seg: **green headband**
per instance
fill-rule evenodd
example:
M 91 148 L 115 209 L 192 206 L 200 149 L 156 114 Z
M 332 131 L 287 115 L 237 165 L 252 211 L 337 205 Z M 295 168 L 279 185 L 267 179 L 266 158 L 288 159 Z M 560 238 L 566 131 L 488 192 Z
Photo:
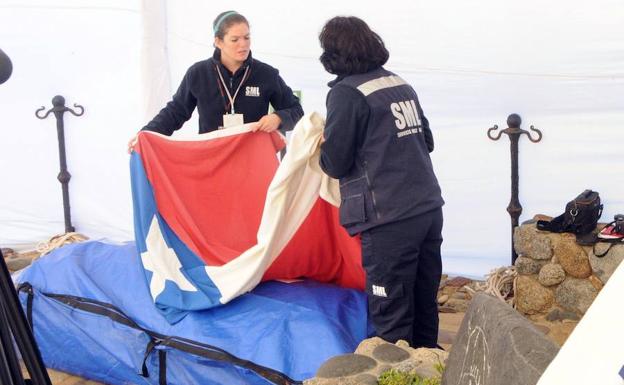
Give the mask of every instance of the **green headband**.
M 219 18 L 214 27 L 213 30 L 214 35 L 216 36 L 217 33 L 222 22 L 228 17 L 238 13 L 235 11 L 231 11 L 227 12 Z

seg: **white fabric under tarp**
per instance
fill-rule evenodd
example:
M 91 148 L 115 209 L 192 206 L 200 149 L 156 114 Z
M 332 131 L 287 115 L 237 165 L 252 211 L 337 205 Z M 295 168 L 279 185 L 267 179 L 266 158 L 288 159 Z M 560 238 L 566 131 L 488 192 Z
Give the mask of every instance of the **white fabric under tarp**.
M 78 103 L 85 106 L 84 117 L 65 116 L 72 217 L 76 230 L 91 237 L 121 241 L 133 238 L 126 142 L 171 97 L 188 66 L 212 54 L 211 22 L 218 13 L 231 7 L 247 16 L 251 23 L 253 56 L 278 68 L 289 86 L 302 92 L 304 111 L 325 113 L 326 84 L 331 78 L 317 61 L 321 52 L 317 36 L 324 22 L 334 15 L 354 15 L 365 19 L 384 39 L 392 57 L 386 66 L 414 85 L 434 132 L 437 147 L 432 156 L 446 202 L 443 252 L 444 270 L 450 274 L 481 275 L 493 268 L 510 262 L 510 219 L 505 209 L 510 197 L 509 139 L 493 142 L 486 137 L 487 128 L 495 124 L 504 129 L 507 115 L 518 112 L 524 119 L 523 129 L 533 124 L 545 133 L 539 144 L 520 138 L 520 199 L 524 209 L 521 221 L 537 213 L 560 215 L 566 202 L 588 187 L 600 192 L 605 206 L 603 221 L 624 210 L 624 181 L 622 152 L 624 137 L 624 4 L 621 0 L 525 2 L 486 0 L 476 3 L 454 0 L 442 2 L 402 1 L 389 4 L 354 0 L 305 3 L 282 0 L 263 2 L 244 0 L 229 5 L 196 0 L 95 0 L 87 2 L 76 0 L 0 0 L 0 46 L 13 60 L 14 76 L 0 87 L 0 109 L 2 116 L 0 167 L 0 245 L 24 247 L 64 231 L 54 118 L 41 121 L 33 117 L 36 107 L 51 107 L 50 99 L 58 93 L 66 97 L 68 106 Z M 197 131 L 197 116 L 193 117 L 179 133 Z
M 624 293 L 624 263 L 621 263 L 603 288 L 579 323 L 563 345 L 536 385 L 556 385 L 565 384 L 574 385 L 579 384 L 624 385 L 624 380 L 619 373 L 624 365 L 624 307 L 622 307 L 622 293 Z

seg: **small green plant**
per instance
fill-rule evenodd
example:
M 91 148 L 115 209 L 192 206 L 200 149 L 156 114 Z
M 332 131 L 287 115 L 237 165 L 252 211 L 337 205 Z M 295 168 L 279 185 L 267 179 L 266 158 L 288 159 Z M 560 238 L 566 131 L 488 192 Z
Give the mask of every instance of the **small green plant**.
M 378 380 L 378 385 L 441 385 L 441 377 L 445 367 L 440 361 L 433 366 L 438 373 L 438 376 L 428 378 L 424 378 L 415 373 L 402 372 L 395 369 L 391 369 L 381 374 Z

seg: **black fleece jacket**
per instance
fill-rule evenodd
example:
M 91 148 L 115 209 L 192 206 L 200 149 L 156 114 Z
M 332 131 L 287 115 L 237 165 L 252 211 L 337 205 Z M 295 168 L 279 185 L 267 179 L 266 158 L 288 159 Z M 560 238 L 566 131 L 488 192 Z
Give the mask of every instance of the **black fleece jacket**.
M 244 81 L 234 103 L 235 111 L 243 114 L 245 123 L 258 121 L 262 116 L 267 115 L 270 103 L 282 121 L 279 129 L 283 132 L 290 130 L 303 115 L 303 110 L 298 99 L 280 76 L 278 70 L 262 62 L 252 58 L 251 54 L 241 67 L 233 74 L 220 63 L 221 52 L 216 48 L 212 58 L 194 64 L 187 71 L 177 91 L 167 105 L 142 129 L 169 135 L 182 126 L 191 116 L 196 106 L 199 114 L 199 133 L 212 132 L 223 125 L 223 114 L 230 111 L 228 97 L 222 89 L 217 71 L 218 66 L 232 97 L 240 83 Z M 249 70 L 247 78 L 243 79 L 247 66 Z

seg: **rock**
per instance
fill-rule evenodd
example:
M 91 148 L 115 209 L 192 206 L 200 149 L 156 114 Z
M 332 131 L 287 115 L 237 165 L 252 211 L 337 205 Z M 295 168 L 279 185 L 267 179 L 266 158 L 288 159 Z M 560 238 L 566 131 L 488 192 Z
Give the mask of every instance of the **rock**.
M 548 289 L 542 286 L 535 280 L 527 276 L 518 276 L 516 283 L 516 304 L 517 310 L 525 314 L 535 314 L 546 311 L 552 304 L 554 300 L 553 293 Z
M 420 365 L 413 369 L 413 371 L 421 377 L 424 378 L 428 378 L 439 377 L 440 373 L 435 368 L 433 365 Z
M 545 335 L 546 335 L 550 332 L 550 328 L 548 326 L 540 324 L 533 324 L 534 327 L 538 330 Z
M 542 334 L 527 320 L 502 301 L 486 294 L 480 293 L 475 296 L 458 332 L 457 337 L 447 361 L 442 380 L 442 385 L 477 384 L 534 385 L 558 351 L 557 346 Z
M 444 294 L 450 296 L 457 291 L 457 287 L 447 286 L 446 286 L 441 290 L 441 294 Z
M 364 340 L 359 344 L 354 353 L 362 355 L 371 356 L 376 347 L 388 343 L 380 337 L 373 337 Z
M 14 257 L 13 257 L 5 259 L 5 260 L 8 270 L 12 272 L 20 270 L 28 266 L 32 263 L 32 258 L 28 257 L 18 256 Z
M 446 282 L 446 286 L 457 287 L 462 287 L 472 282 L 472 280 L 471 279 L 459 276 L 449 280 Z
M 597 277 L 594 274 L 587 278 L 597 291 L 599 291 L 604 287 L 604 283 Z
M 361 374 L 355 377 L 354 379 L 357 384 L 366 385 L 378 385 L 377 377 L 373 375 L 364 373 L 366 374 Z
M 442 295 L 437 298 L 437 301 L 440 306 L 441 305 L 447 302 L 449 298 L 449 296 L 445 294 Z
M 534 224 L 528 224 L 514 228 L 514 248 L 517 254 L 537 260 L 548 260 L 552 258 L 553 253 L 551 241 L 547 233 L 539 231 Z
M 316 374 L 316 377 L 323 378 L 335 378 L 349 376 L 368 371 L 377 365 L 376 361 L 370 357 L 358 354 L 346 354 L 337 356 L 331 358 L 321 365 Z
M 398 340 L 395 344 L 397 346 L 404 349 L 409 349 L 410 347 L 409 343 L 407 341 L 400 339 L 402 340 Z
M 548 261 L 541 261 L 535 260 L 529 257 L 519 256 L 516 260 L 514 264 L 516 270 L 519 274 L 528 275 L 538 274 L 540 270 Z
M 588 257 L 583 248 L 576 244 L 574 240 L 560 235 L 555 242 L 554 247 L 554 252 L 559 263 L 568 275 L 577 278 L 586 278 L 590 276 L 592 272 Z
M 465 300 L 463 301 L 470 299 L 470 297 L 467 293 L 458 290 L 458 291 L 452 294 L 451 298 L 461 300 Z
M 550 221 L 554 218 L 551 216 L 550 216 L 543 214 L 535 214 L 532 220 L 526 222 L 535 223 L 540 220 L 549 221 Z
M 457 313 L 457 310 L 445 304 L 444 306 L 440 306 L 438 309 L 439 312 L 442 313 Z
M 1 248 L 0 250 L 5 259 L 6 258 L 10 257 L 10 256 L 15 254 L 15 252 L 13 249 L 9 248 Z
M 401 362 L 394 366 L 394 369 L 401 372 L 411 372 L 421 365 L 423 365 L 424 364 L 420 361 L 412 359 L 410 359 L 405 361 Z
M 378 376 L 382 373 L 392 369 L 393 368 L 391 365 L 387 364 L 379 364 L 377 368 L 376 367 L 374 371 Z
M 568 277 L 563 283 L 559 285 L 555 291 L 556 302 L 562 307 L 567 310 L 578 312 L 581 314 L 585 313 L 595 298 L 598 292 L 588 280 Z
M 564 281 L 566 275 L 564 270 L 561 265 L 552 263 L 550 263 L 545 265 L 540 269 L 538 279 L 539 283 L 544 286 L 552 286 L 556 285 Z
M 445 307 L 451 308 L 452 309 L 456 312 L 464 312 L 467 310 L 468 306 L 468 301 L 454 298 L 450 298 L 445 304 Z
M 345 378 L 315 378 L 303 381 L 303 385 L 361 385 L 357 382 L 356 377 L 347 377 Z
M 603 284 L 606 283 L 619 264 L 624 260 L 624 245 L 614 245 L 609 252 L 605 256 L 600 258 L 595 256 L 591 247 L 587 247 L 586 249 L 589 256 L 589 261 L 592 269 L 597 277 L 601 280 Z M 605 246 L 601 244 L 596 244 L 596 250 L 599 254 L 605 250 L 601 249 Z
M 373 352 L 372 355 L 373 358 L 379 361 L 389 363 L 395 363 L 403 361 L 410 357 L 409 353 L 403 349 L 399 347 L 389 343 L 385 343 L 376 347 Z
M 410 361 L 414 362 L 416 367 L 422 364 L 428 364 L 433 365 L 437 363 L 445 363 L 448 357 L 449 353 L 443 350 L 439 349 L 421 348 L 416 349 L 412 349 Z
M 576 321 L 580 320 L 580 317 L 575 313 L 571 311 L 563 310 L 556 308 L 549 313 L 546 317 L 547 320 L 552 322 L 557 321 L 568 320 L 572 320 Z

